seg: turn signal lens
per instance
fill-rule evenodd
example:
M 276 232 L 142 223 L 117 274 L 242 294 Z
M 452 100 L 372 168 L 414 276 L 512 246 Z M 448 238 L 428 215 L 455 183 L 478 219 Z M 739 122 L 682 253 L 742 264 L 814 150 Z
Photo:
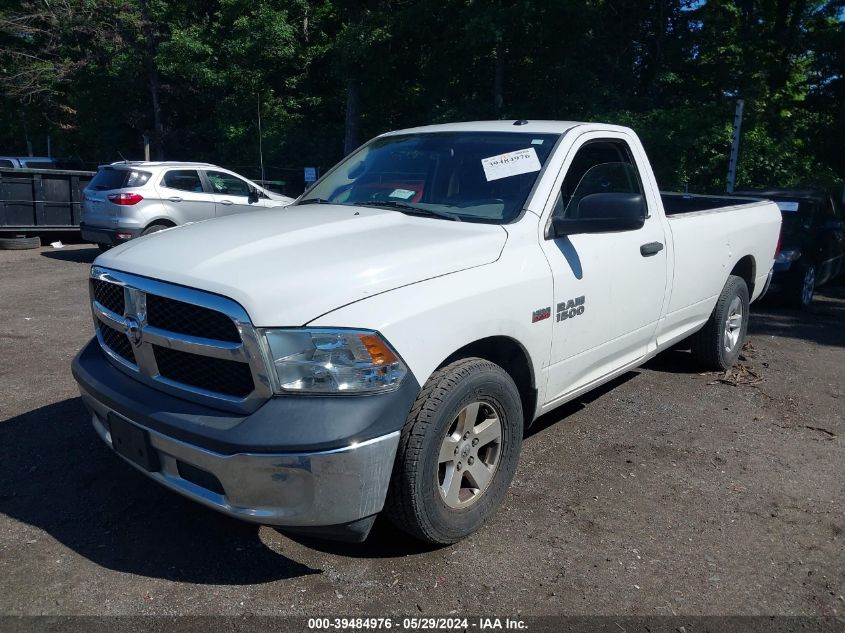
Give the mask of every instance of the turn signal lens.
M 377 366 L 394 363 L 398 361 L 396 356 L 381 338 L 376 335 L 363 334 L 359 337 L 366 348 L 372 359 L 373 364 Z

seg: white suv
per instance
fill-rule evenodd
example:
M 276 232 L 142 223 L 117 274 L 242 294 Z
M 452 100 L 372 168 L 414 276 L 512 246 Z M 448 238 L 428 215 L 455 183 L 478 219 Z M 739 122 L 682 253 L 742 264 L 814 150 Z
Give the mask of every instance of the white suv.
M 98 244 L 103 249 L 143 235 L 181 224 L 268 207 L 282 207 L 294 202 L 292 198 L 276 194 L 228 170 L 206 163 L 180 162 L 121 162 L 102 166 L 84 191 L 80 226 L 82 238 Z

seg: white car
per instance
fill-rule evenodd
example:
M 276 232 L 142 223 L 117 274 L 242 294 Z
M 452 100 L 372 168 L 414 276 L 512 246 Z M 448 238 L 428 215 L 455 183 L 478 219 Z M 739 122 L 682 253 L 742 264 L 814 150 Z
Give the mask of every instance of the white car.
M 282 214 L 269 209 L 175 229 L 102 254 L 91 269 L 91 299 L 97 336 L 75 358 L 73 372 L 98 435 L 131 464 L 169 488 L 230 516 L 336 538 L 363 539 L 382 510 L 407 533 L 433 543 L 453 543 L 477 529 L 501 504 L 516 469 L 524 430 L 539 416 L 637 366 L 686 337 L 704 367 L 723 370 L 736 362 L 744 340 L 751 302 L 766 292 L 782 222 L 778 207 L 770 201 L 660 193 L 641 143 L 631 130 L 609 124 L 542 121 L 493 121 L 422 127 L 380 135 L 337 165 Z
M 276 194 L 226 169 L 205 163 L 179 162 L 120 162 L 98 167 L 98 172 L 84 190 L 80 227 L 82 238 L 100 245 L 103 250 L 139 236 L 187 223 L 269 207 L 282 207 L 294 202 L 292 198 Z

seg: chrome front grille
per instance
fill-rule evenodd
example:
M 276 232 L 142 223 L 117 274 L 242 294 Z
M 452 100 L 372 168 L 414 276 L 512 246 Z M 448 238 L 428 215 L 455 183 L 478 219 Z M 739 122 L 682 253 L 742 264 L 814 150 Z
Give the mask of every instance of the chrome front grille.
M 148 295 L 146 304 L 147 312 L 147 321 L 152 326 L 173 332 L 217 340 L 236 342 L 240 342 L 241 338 L 234 321 L 224 313 L 164 297 L 153 295 Z
M 253 411 L 270 396 L 272 392 L 257 335 L 242 307 L 232 300 L 213 294 L 100 267 L 92 267 L 90 291 L 98 342 L 113 364 L 136 379 L 174 395 L 220 408 L 245 412 Z

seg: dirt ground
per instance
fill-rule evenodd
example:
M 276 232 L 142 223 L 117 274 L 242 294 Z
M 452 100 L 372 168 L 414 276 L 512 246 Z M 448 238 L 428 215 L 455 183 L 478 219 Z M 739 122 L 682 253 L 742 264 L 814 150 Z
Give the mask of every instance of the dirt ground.
M 768 304 L 754 309 L 741 383 L 719 382 L 719 374 L 702 374 L 683 351 L 670 351 L 605 388 L 538 421 L 526 439 L 517 476 L 502 510 L 485 528 L 461 544 L 439 549 L 421 547 L 382 522 L 362 545 L 312 541 L 235 521 L 193 504 L 147 480 L 106 448 L 91 429 L 69 370 L 70 359 L 94 332 L 87 301 L 86 274 L 97 249 L 77 244 L 60 250 L 0 251 L 0 614 L 172 614 L 445 615 L 449 614 L 770 615 L 843 615 L 845 604 L 845 286 L 824 287 L 806 315 Z

